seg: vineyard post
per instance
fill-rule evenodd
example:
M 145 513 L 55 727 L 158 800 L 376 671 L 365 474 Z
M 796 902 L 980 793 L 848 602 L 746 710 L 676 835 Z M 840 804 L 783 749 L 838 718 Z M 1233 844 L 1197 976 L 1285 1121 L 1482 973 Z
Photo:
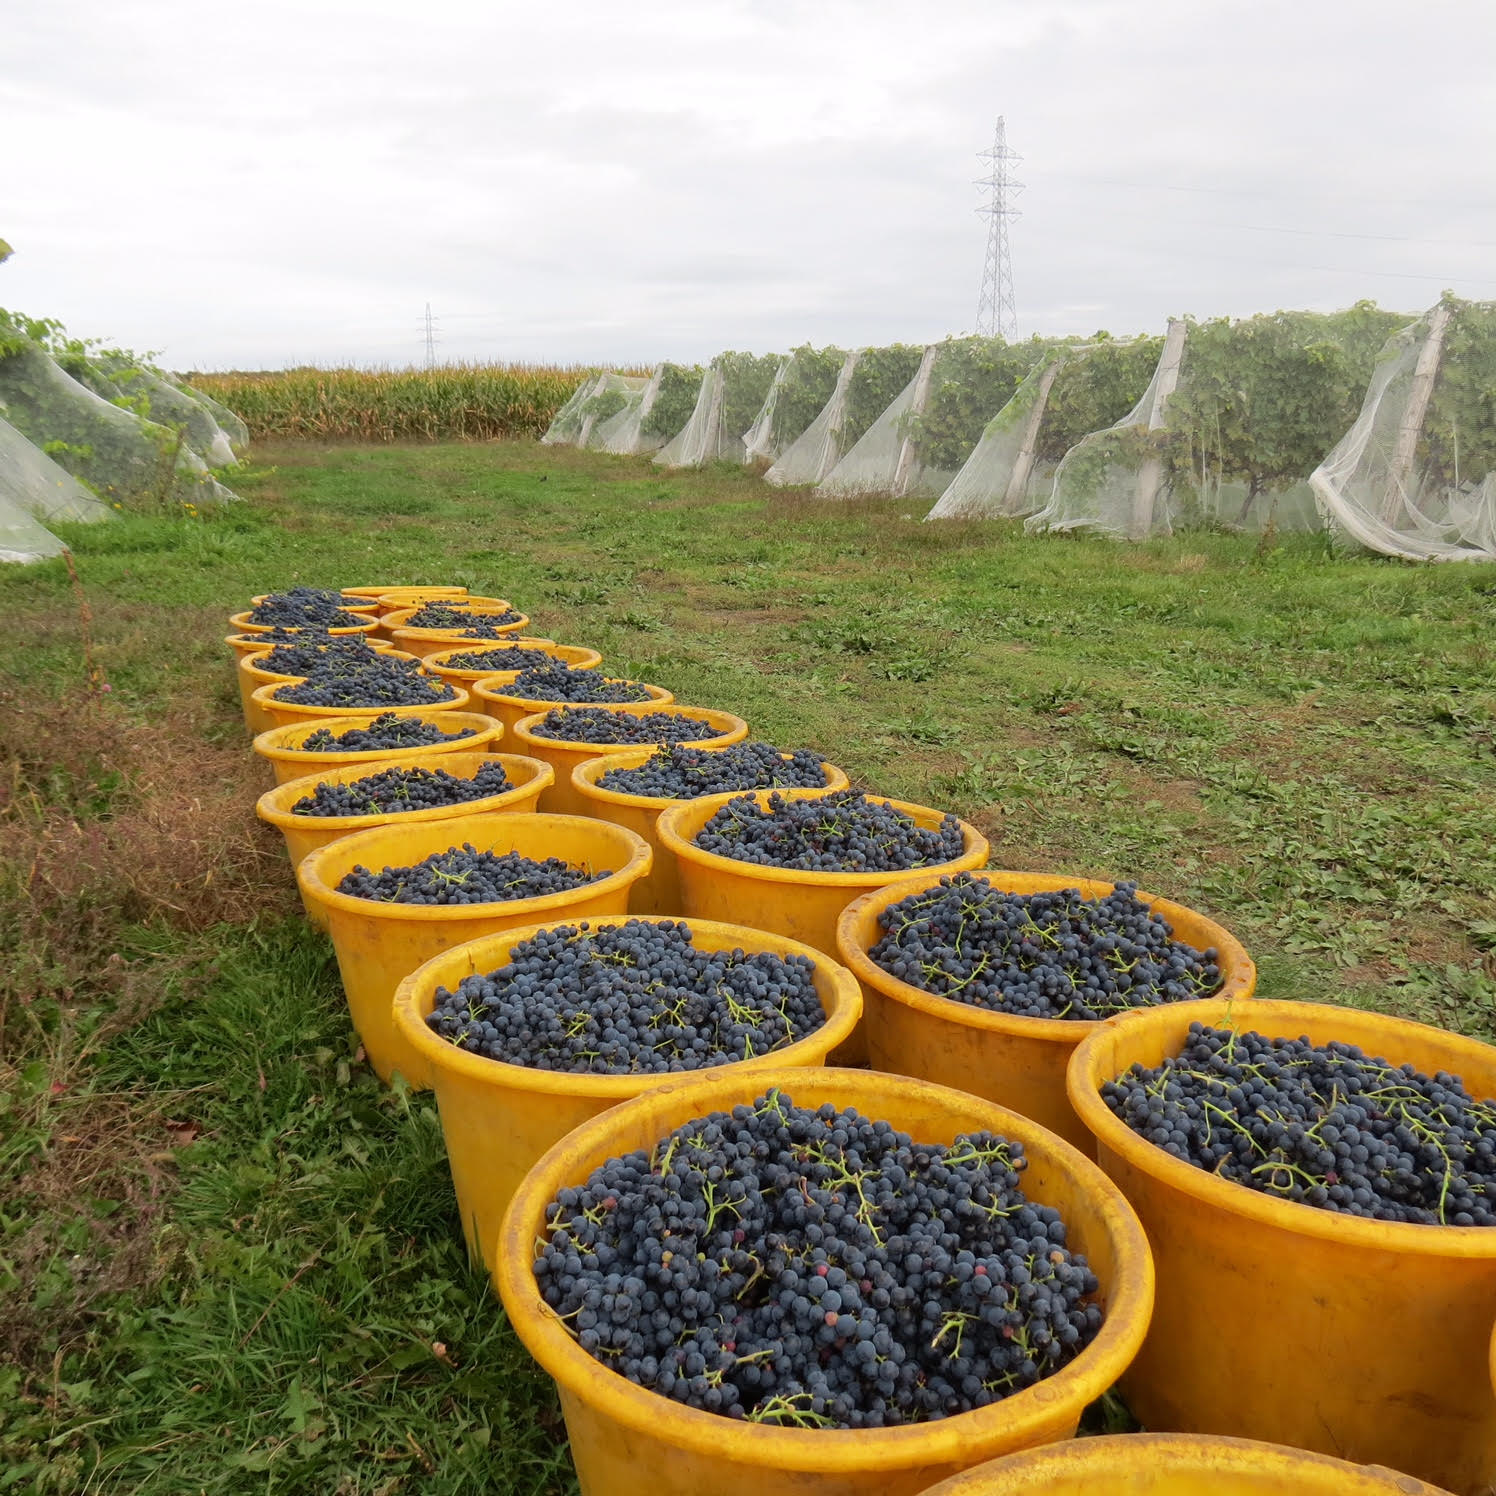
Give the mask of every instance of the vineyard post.
M 1001 512 L 1008 514 L 1017 512 L 1016 506 L 1022 503 L 1034 462 L 1039 433 L 1051 388 L 1063 361 L 1063 356 L 1053 360 L 1041 375 L 1033 405 L 1026 419 L 1022 433 L 1020 449 L 1013 465 L 1005 493 Z
M 1157 432 L 1163 427 L 1168 402 L 1177 386 L 1186 333 L 1186 322 L 1182 319 L 1170 319 L 1157 373 L 1154 396 L 1147 427 L 1150 432 Z M 1162 477 L 1162 455 L 1155 453 L 1145 459 L 1138 472 L 1134 497 L 1131 538 L 1144 538 L 1151 528 L 1153 509 Z
M 1418 442 L 1440 364 L 1443 341 L 1449 318 L 1449 307 L 1442 301 L 1431 314 L 1428 335 L 1415 363 L 1409 395 L 1400 423 L 1387 486 L 1382 498 L 1380 517 L 1388 523 L 1394 518 L 1407 493 L 1416 457 Z
M 925 350 L 915 377 L 913 396 L 908 415 L 917 418 L 923 414 L 928 398 L 934 362 L 939 350 L 937 345 L 930 345 Z M 903 497 L 913 469 L 915 454 L 915 447 L 912 434 L 904 436 L 891 489 L 892 497 Z

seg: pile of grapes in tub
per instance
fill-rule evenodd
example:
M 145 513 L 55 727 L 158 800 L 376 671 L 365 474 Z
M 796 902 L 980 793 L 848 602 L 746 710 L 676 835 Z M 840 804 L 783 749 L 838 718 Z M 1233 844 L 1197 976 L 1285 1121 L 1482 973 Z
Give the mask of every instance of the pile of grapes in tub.
M 875 1114 L 817 1099 L 816 1068 L 800 1081 L 694 1117 L 560 1187 L 548 1204 L 531 1266 L 541 1299 L 581 1352 L 669 1402 L 755 1425 L 868 1430 L 944 1419 L 999 1403 L 1083 1358 L 1106 1324 L 1106 1297 L 1063 1212 L 1024 1188 L 1030 1158 L 1023 1142 L 982 1126 L 945 1141 L 910 1134 Z M 1061 883 L 1021 893 L 981 870 L 956 870 L 968 829 L 949 813 L 913 817 L 897 802 L 834 784 L 818 752 L 748 740 L 707 747 L 719 729 L 687 708 L 652 709 L 644 682 L 567 666 L 535 642 L 497 632 L 520 613 L 480 613 L 456 596 L 429 601 L 403 625 L 508 645 L 514 660 L 493 690 L 535 704 L 534 737 L 620 756 L 592 779 L 598 791 L 661 808 L 722 796 L 691 840 L 707 860 L 775 879 L 859 875 L 846 900 L 896 884 L 861 951 L 889 990 L 910 992 L 964 1024 L 1072 1030 L 1077 1041 L 1177 1004 L 1213 998 L 1229 976 L 1220 949 L 1190 946 L 1132 881 L 1091 894 Z M 1453 1073 L 1424 1070 L 1346 1043 L 1254 1030 L 1248 982 L 1239 1007 L 1191 1021 L 1152 1064 L 1133 1063 L 1098 1087 L 1106 1112 L 1159 1154 L 1257 1195 L 1323 1212 L 1436 1229 L 1496 1226 L 1496 1108 Z M 425 1023 L 431 1035 L 480 1062 L 562 1075 L 671 1079 L 765 1057 L 810 1038 L 828 1020 L 814 978 L 833 945 L 784 953 L 699 936 L 682 908 L 657 918 L 555 919 L 510 945 L 501 960 L 438 989 Z M 473 726 L 386 708 L 440 706 L 454 689 L 417 659 L 377 654 L 366 635 L 329 633 L 369 622 L 368 599 L 298 587 L 257 604 L 247 621 L 266 630 L 261 668 L 296 680 L 277 697 L 324 710 L 330 722 L 298 740 L 303 753 L 402 755 L 460 745 Z M 353 866 L 337 892 L 381 904 L 483 908 L 584 890 L 617 870 L 454 842 L 404 866 Z M 359 777 L 307 782 L 291 811 L 300 818 L 397 817 L 502 795 L 511 785 L 500 762 L 452 774 L 437 753 L 424 765 L 370 763 Z M 478 644 L 449 663 L 482 670 L 490 652 Z

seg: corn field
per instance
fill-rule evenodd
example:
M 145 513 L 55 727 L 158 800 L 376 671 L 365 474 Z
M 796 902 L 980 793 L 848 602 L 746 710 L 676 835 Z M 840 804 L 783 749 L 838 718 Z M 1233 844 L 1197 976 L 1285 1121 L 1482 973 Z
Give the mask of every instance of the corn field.
M 187 381 L 238 413 L 255 438 L 343 439 L 382 442 L 401 440 L 474 440 L 541 436 L 557 410 L 594 368 L 579 366 L 453 364 L 425 369 L 380 370 L 303 368 L 261 372 L 193 373 Z

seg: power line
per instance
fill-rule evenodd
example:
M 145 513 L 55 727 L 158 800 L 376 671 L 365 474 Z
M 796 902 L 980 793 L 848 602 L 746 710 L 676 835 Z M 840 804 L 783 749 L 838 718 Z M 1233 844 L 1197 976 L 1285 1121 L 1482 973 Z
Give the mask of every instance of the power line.
M 997 119 L 992 149 L 979 153 L 979 158 L 990 162 L 990 175 L 976 182 L 987 198 L 975 211 L 989 218 L 987 246 L 975 326 L 978 335 L 1014 338 L 1018 329 L 1008 229 L 1009 221 L 1020 216 L 1010 202 L 1024 187 L 1009 172 L 1009 163 L 1023 159 L 1007 146 L 1004 116 Z

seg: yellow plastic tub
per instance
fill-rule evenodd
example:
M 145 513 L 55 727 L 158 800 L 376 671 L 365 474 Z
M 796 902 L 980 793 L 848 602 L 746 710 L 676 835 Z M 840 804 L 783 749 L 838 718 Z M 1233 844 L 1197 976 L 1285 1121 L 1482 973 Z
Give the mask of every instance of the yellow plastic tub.
M 563 705 L 597 706 L 605 710 L 626 710 L 651 704 L 668 705 L 674 702 L 673 694 L 664 688 L 644 682 L 638 682 L 649 694 L 649 702 L 619 703 L 568 703 L 516 696 L 508 693 L 515 673 L 505 672 L 487 676 L 473 682 L 470 688 L 479 707 L 511 730 L 524 718 Z
M 370 617 L 377 617 L 378 607 L 375 601 L 365 598 L 349 598 L 346 592 L 342 592 L 343 601 L 339 605 L 345 611 Z M 251 598 L 252 607 L 257 607 L 276 594 L 270 593 L 255 595 Z
M 657 748 L 645 746 L 581 760 L 571 770 L 571 788 L 592 816 L 628 827 L 649 842 L 656 854 L 651 874 L 634 886 L 630 907 L 635 913 L 679 915 L 682 910 L 680 883 L 676 858 L 660 849 L 656 828 L 660 813 L 684 800 L 624 793 L 598 786 L 597 780 L 609 770 L 635 768 L 653 756 Z M 825 762 L 821 765 L 828 781 L 825 789 L 811 793 L 828 794 L 848 787 L 848 778 L 840 768 Z
M 518 720 L 512 730 L 516 746 L 525 753 L 551 763 L 556 772 L 555 782 L 542 796 L 542 809 L 566 814 L 591 815 L 595 813 L 594 804 L 575 790 L 571 776 L 577 764 L 601 756 L 619 753 L 619 744 L 593 744 L 543 737 L 533 730 L 556 704 L 552 703 L 543 710 Z M 690 747 L 716 750 L 743 740 L 749 733 L 749 724 L 735 715 L 717 710 L 676 704 L 641 703 L 632 708 L 637 714 L 682 716 L 701 721 L 716 730 L 714 736 L 689 743 Z
M 395 995 L 395 1026 L 406 1046 L 422 1055 L 436 1095 L 453 1181 L 470 1256 L 490 1267 L 503 1214 L 517 1186 L 531 1167 L 572 1129 L 618 1103 L 682 1080 L 766 1067 L 778 1069 L 823 1066 L 829 1051 L 855 1027 L 862 1005 L 856 982 L 840 965 L 798 943 L 738 925 L 689 920 L 697 949 L 799 954 L 815 962 L 815 986 L 828 1021 L 814 1035 L 757 1058 L 690 1073 L 606 1075 L 546 1071 L 476 1056 L 431 1032 L 424 1020 L 433 1011 L 438 986 L 454 990 L 463 977 L 503 967 L 513 946 L 549 926 L 536 924 L 480 939 L 444 952 L 406 978 Z
M 502 725 L 485 716 L 471 712 L 432 713 L 415 713 L 422 721 L 439 722 L 445 732 L 470 728 L 472 735 L 410 749 L 322 752 L 310 751 L 300 747 L 307 737 L 322 727 L 337 737 L 352 727 L 367 727 L 369 718 L 349 716 L 308 721 L 262 733 L 253 742 L 254 751 L 271 765 L 278 785 L 311 774 L 319 775 L 347 767 L 362 769 L 381 764 L 396 756 L 435 768 L 446 755 L 493 751 L 505 733 Z
M 1137 1434 L 1078 1439 L 1005 1456 L 930 1488 L 923 1496 L 1107 1496 L 1448 1496 L 1436 1488 L 1384 1468 L 1354 1464 L 1313 1453 L 1250 1440 L 1173 1434 Z
M 277 625 L 257 625 L 249 621 L 251 609 L 230 616 L 229 625 L 235 634 L 267 633 L 272 631 Z M 359 634 L 372 634 L 379 626 L 379 621 L 372 617 L 366 622 L 356 626 L 336 627 L 326 631 L 329 635 L 337 637 Z
M 398 597 L 404 600 L 415 594 L 419 594 L 420 599 L 449 599 L 467 596 L 467 588 L 463 586 L 425 586 L 417 584 L 401 585 L 386 586 L 363 586 L 340 589 L 343 594 L 359 602 L 371 602 L 378 605 L 381 598 L 387 596 Z
M 284 682 L 297 683 L 305 677 L 264 669 L 264 661 L 272 651 L 262 646 L 257 650 L 239 656 L 237 673 L 240 695 L 246 726 L 252 737 L 279 725 L 268 712 L 260 707 L 253 699 L 254 692 L 261 686 Z M 370 638 L 367 646 L 375 653 L 400 657 L 390 643 Z
M 503 1221 L 493 1275 L 514 1329 L 541 1366 L 556 1380 L 583 1496 L 892 1496 L 914 1496 L 931 1484 L 996 1455 L 1071 1436 L 1086 1405 L 1106 1391 L 1130 1362 L 1145 1334 L 1154 1291 L 1149 1247 L 1127 1201 L 1091 1160 L 1030 1120 L 976 1097 L 901 1076 L 846 1070 L 731 1070 L 646 1093 L 579 1126 L 546 1154 L 521 1184 Z M 1046 1380 L 985 1409 L 904 1428 L 815 1430 L 748 1424 L 682 1405 L 630 1382 L 583 1351 L 541 1298 L 532 1272 L 535 1247 L 546 1231 L 545 1209 L 562 1187 L 578 1185 L 609 1158 L 653 1146 L 674 1128 L 692 1119 L 750 1102 L 771 1088 L 781 1088 L 799 1106 L 849 1106 L 912 1134 L 917 1142 L 949 1143 L 962 1133 L 985 1128 L 1022 1142 L 1029 1160 L 1023 1187 L 1030 1198 L 1059 1209 L 1067 1223 L 1069 1246 L 1086 1255 L 1098 1279 L 1106 1317 L 1097 1338 L 1074 1361 Z
M 486 607 L 496 611 L 502 611 L 509 606 L 507 600 L 480 594 L 473 594 L 464 589 L 456 590 L 443 587 L 428 587 L 413 586 L 391 589 L 376 598 L 381 616 L 386 617 L 396 612 L 417 610 L 427 602 L 447 602 L 458 600 L 475 608 Z
M 435 760 L 418 750 L 381 757 L 377 763 L 323 770 L 278 785 L 261 796 L 256 806 L 257 817 L 282 831 L 293 871 L 308 854 L 341 837 L 378 826 L 416 824 L 477 814 L 534 812 L 540 791 L 552 780 L 553 770 L 541 761 L 519 755 L 479 752 L 446 754 Z M 292 807 L 322 784 L 350 784 L 387 769 L 417 767 L 442 770 L 461 778 L 472 778 L 485 764 L 500 763 L 513 787 L 506 792 L 454 805 L 437 806 L 411 811 L 336 817 L 317 817 L 294 814 Z M 315 921 L 321 921 L 321 907 L 306 910 Z
M 894 1070 L 987 1097 L 1035 1119 L 1086 1152 L 1094 1150 L 1094 1140 L 1069 1103 L 1066 1093 L 1066 1067 L 1077 1044 L 1102 1025 L 1098 1022 L 1032 1018 L 999 1013 L 926 992 L 891 975 L 873 962 L 868 951 L 884 936 L 878 917 L 890 906 L 941 883 L 941 874 L 922 874 L 863 895 L 841 913 L 837 931 L 838 956 L 862 983 L 869 1062 L 874 1069 Z M 1138 896 L 1168 921 L 1178 939 L 1200 949 L 1216 947 L 1223 980 L 1218 999 L 1245 998 L 1255 990 L 1256 968 L 1240 942 L 1221 926 L 1189 908 L 1141 891 Z M 1086 898 L 1102 898 L 1113 892 L 1113 883 L 1055 875 L 989 870 L 980 874 L 998 889 L 1021 895 L 1077 888 Z
M 501 664 L 506 646 L 493 641 L 467 641 L 455 646 L 448 644 L 424 657 L 425 668 L 433 674 L 468 686 L 475 681 L 502 677 L 511 679 L 518 674 L 518 670 L 495 671 L 492 661 L 486 668 L 453 667 L 447 662 L 453 657 L 476 651 L 495 656 Z M 517 636 L 511 642 L 516 646 L 542 652 L 553 659 L 579 669 L 595 669 L 600 665 L 602 657 L 598 651 L 576 646 L 559 645 L 553 641 Z
M 708 819 L 736 796 L 725 794 L 679 803 L 661 814 L 656 824 L 659 849 L 676 861 L 684 913 L 697 917 L 722 918 L 730 911 L 743 923 L 789 936 L 837 958 L 837 924 L 847 904 L 865 892 L 905 879 L 909 873 L 804 871 L 750 864 L 703 851 L 693 841 Z M 989 854 L 989 842 L 974 826 L 962 821 L 964 851 L 960 857 L 925 870 L 933 876 L 984 867 Z M 921 828 L 938 829 L 944 812 L 880 796 L 868 797 L 909 815 Z M 865 1021 L 834 1060 L 848 1066 L 868 1063 Z M 762 808 L 776 792 L 789 801 L 815 797 L 825 792 L 792 789 L 751 792 Z
M 1131 1131 L 1103 1102 L 1099 1088 L 1138 1062 L 1150 1068 L 1180 1051 L 1191 1022 L 1285 1037 L 1356 1044 L 1372 1057 L 1458 1075 L 1476 1098 L 1496 1098 L 1496 1048 L 1405 1020 L 1319 1004 L 1258 1000 L 1236 1005 L 1209 1000 L 1154 1009 L 1106 1022 L 1076 1048 L 1067 1074 L 1071 1104 L 1097 1140 L 1099 1161 L 1135 1206 L 1157 1255 L 1159 1299 L 1149 1339 L 1122 1387 L 1130 1407 L 1145 1427 L 1256 1438 L 1389 1467 L 1462 1493 L 1485 1492 L 1496 1480 L 1496 1408 L 1489 1371 L 1489 1339 L 1496 1312 L 1496 1229 L 1427 1226 L 1367 1220 L 1269 1197 L 1174 1158 Z
M 355 717 L 368 721 L 387 712 L 403 716 L 466 711 L 472 703 L 469 692 L 461 686 L 448 682 L 454 694 L 448 701 L 399 706 L 372 707 L 367 709 L 343 707 L 325 707 L 280 701 L 277 695 L 294 682 L 278 681 L 257 688 L 251 695 L 252 705 L 266 714 L 277 727 L 310 720 L 321 721 L 333 717 Z
M 229 635 L 225 641 L 235 654 L 236 674 L 246 724 L 253 734 L 267 729 L 271 725 L 266 719 L 256 728 L 252 723 L 252 694 L 258 686 L 277 680 L 296 679 L 291 677 L 266 671 L 257 666 L 252 671 L 245 668 L 246 661 L 252 656 L 268 654 L 270 647 L 263 642 L 262 636 L 248 635 Z M 372 636 L 366 636 L 366 641 L 376 653 L 389 653 L 393 648 L 392 644 Z
M 458 817 L 416 825 L 390 824 L 342 837 L 305 856 L 296 871 L 303 898 L 321 909 L 335 949 L 354 1027 L 376 1072 L 387 1082 L 398 1069 L 413 1086 L 430 1087 L 428 1064 L 395 1033 L 392 1004 L 399 982 L 435 955 L 479 937 L 547 920 L 572 920 L 626 914 L 629 886 L 648 872 L 652 854 L 647 844 L 623 828 L 575 818 L 533 814 L 491 814 Z M 575 866 L 609 870 L 609 876 L 580 888 L 543 897 L 473 905 L 429 906 L 377 902 L 339 893 L 336 885 L 358 864 L 377 872 L 388 866 L 408 866 L 433 854 L 466 844 L 500 854 L 512 852 L 537 860 L 556 856 Z

